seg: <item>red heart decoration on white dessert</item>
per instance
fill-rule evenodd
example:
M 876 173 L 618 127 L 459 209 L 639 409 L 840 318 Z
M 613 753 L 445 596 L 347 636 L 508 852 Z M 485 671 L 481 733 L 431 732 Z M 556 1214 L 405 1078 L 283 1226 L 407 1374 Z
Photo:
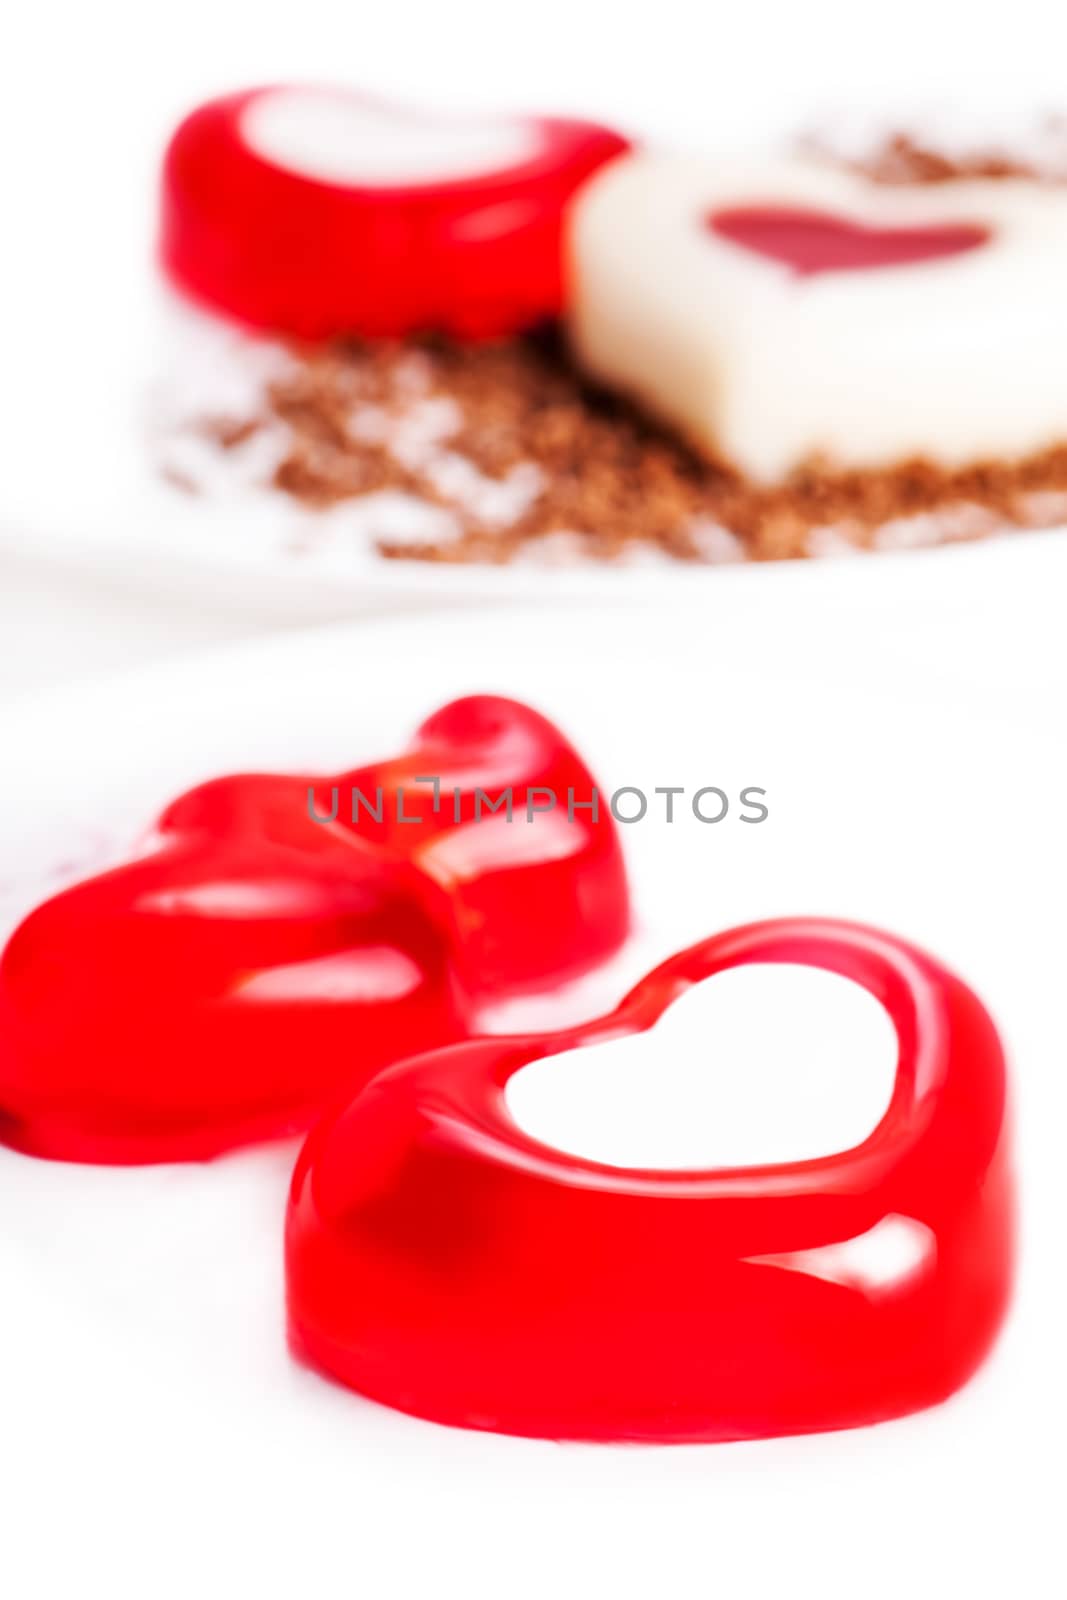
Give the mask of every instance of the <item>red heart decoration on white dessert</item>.
M 989 228 L 974 223 L 950 222 L 901 227 L 877 226 L 830 214 L 797 207 L 753 205 L 732 207 L 711 212 L 706 221 L 713 233 L 745 249 L 778 262 L 800 276 L 911 265 L 959 255 L 981 247 L 991 236 Z

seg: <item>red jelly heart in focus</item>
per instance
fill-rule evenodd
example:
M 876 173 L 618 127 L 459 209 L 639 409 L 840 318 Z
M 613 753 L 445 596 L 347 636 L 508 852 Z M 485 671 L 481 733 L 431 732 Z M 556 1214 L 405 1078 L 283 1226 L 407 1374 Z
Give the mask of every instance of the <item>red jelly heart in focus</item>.
M 753 206 L 717 210 L 708 219 L 708 226 L 718 235 L 750 251 L 785 265 L 799 276 L 907 265 L 947 258 L 979 248 L 989 240 L 989 229 L 974 224 L 950 223 L 908 227 L 877 227 L 830 215 L 798 208 Z
M 645 978 L 609 1016 L 564 1032 L 468 1041 L 392 1067 L 313 1129 L 294 1173 L 287 1227 L 288 1305 L 294 1348 L 349 1386 L 402 1410 L 454 1425 L 553 1438 L 717 1441 L 850 1427 L 897 1416 L 941 1401 L 968 1379 L 992 1344 L 1009 1296 L 1013 1253 L 1013 1215 L 1003 1050 L 979 998 L 938 962 L 887 934 L 850 924 L 805 920 L 758 924 L 717 935 L 671 959 Z M 796 962 L 836 972 L 867 988 L 889 1012 L 900 1046 L 891 1105 L 871 1135 L 851 1149 L 810 1161 L 699 1171 L 630 1170 L 569 1155 L 526 1135 L 508 1113 L 504 1086 L 527 1063 L 561 1052 L 645 1033 L 653 1071 L 657 1021 L 692 985 L 738 964 Z M 912 1247 L 906 1261 L 876 1258 L 902 1236 Z
M 559 315 L 563 304 L 561 222 L 568 198 L 595 169 L 628 147 L 620 135 L 591 123 L 556 119 L 462 120 L 416 114 L 340 90 L 274 87 L 246 91 L 204 104 L 181 123 L 166 152 L 162 177 L 162 259 L 179 284 L 210 304 L 250 324 L 311 339 L 346 333 L 394 337 L 421 329 L 464 336 L 502 335 Z
M 474 696 L 445 708 L 423 725 L 408 755 L 332 780 L 254 774 L 215 779 L 168 806 L 139 858 L 58 894 L 24 919 L 0 957 L 0 1138 L 22 1149 L 58 1158 L 126 1162 L 196 1158 L 306 1125 L 329 1096 L 401 1056 L 468 1035 L 480 995 L 567 978 L 601 959 L 626 937 L 629 915 L 624 868 L 612 819 L 575 810 L 573 823 L 537 806 L 525 821 L 529 787 L 546 779 L 587 796 L 594 783 L 577 754 L 553 725 L 519 702 Z M 479 805 L 479 785 L 495 800 L 511 785 L 514 822 Z M 354 788 L 367 798 L 381 821 L 351 805 Z M 440 808 L 433 812 L 434 786 L 407 784 L 421 776 L 439 779 Z

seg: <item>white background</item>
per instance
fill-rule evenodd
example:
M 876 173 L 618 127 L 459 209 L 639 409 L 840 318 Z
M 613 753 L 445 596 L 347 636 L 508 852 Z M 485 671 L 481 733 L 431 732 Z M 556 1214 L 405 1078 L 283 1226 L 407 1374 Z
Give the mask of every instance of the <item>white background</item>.
M 477 1438 L 406 1420 L 337 1392 L 289 1364 L 280 1327 L 276 1239 L 290 1149 L 195 1169 L 132 1175 L 0 1160 L 0 1583 L 14 1596 L 534 1595 L 862 1595 L 1062 1593 L 1062 1161 L 1064 1030 L 1062 1016 L 1063 817 L 1061 606 L 1067 575 L 1059 550 L 1044 542 L 820 572 L 735 574 L 708 610 L 640 621 L 638 651 L 597 644 L 593 618 L 569 614 L 557 666 L 549 664 L 558 618 L 468 626 L 446 646 L 426 622 L 378 644 L 314 645 L 174 672 L 158 681 L 3 712 L 0 849 L 13 910 L 56 841 L 91 854 L 100 817 L 131 824 L 203 764 L 352 760 L 394 744 L 396 731 L 453 688 L 517 687 L 563 718 L 605 771 L 635 782 L 685 748 L 692 770 L 765 763 L 781 797 L 780 826 L 740 852 L 718 843 L 696 874 L 686 833 L 629 835 L 646 935 L 608 982 L 636 976 L 650 957 L 733 920 L 797 910 L 865 915 L 928 942 L 982 987 L 1002 1020 L 1015 1056 L 1025 1203 L 1024 1272 L 1014 1317 L 993 1363 L 953 1406 L 902 1423 L 837 1437 L 707 1449 L 599 1450 Z M 56 307 L 80 303 L 82 257 L 105 252 L 132 285 L 146 269 L 155 152 L 177 114 L 200 96 L 244 82 L 299 76 L 332 77 L 443 103 L 570 108 L 705 142 L 786 131 L 831 105 L 1065 105 L 1062 7 L 1029 0 L 1002 9 L 936 3 L 628 7 L 590 4 L 234 5 L 193 1 L 171 11 L 114 4 L 28 8 L 5 22 L 0 61 L 0 143 L 5 255 L 0 261 L 0 513 L 3 463 L 44 421 L 3 376 L 3 349 L 16 323 L 39 328 L 41 358 L 61 386 L 65 351 L 49 338 Z M 220 605 L 53 563 L 47 550 L 0 561 L 0 694 L 249 632 L 253 621 Z M 351 697 L 322 698 L 323 650 L 352 651 Z M 93 174 L 118 165 L 137 204 L 102 211 Z M 367 696 L 378 650 L 407 665 L 394 694 Z M 69 218 L 69 250 L 34 248 L 56 206 Z M 64 793 L 67 822 L 19 797 Z M 643 691 L 626 672 L 631 657 L 648 669 Z

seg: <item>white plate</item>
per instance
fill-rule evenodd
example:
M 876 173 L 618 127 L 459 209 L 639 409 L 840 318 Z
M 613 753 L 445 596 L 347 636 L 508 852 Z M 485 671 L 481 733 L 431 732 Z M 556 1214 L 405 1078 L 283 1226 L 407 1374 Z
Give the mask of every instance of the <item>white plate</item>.
M 947 1407 L 871 1430 L 785 1441 L 677 1449 L 566 1447 L 446 1430 L 395 1414 L 328 1385 L 290 1362 L 283 1337 L 280 1228 L 292 1146 L 245 1154 L 205 1166 L 121 1171 L 43 1164 L 0 1151 L 0 1415 L 0 1502 L 53 1593 L 75 1593 L 85 1571 L 106 1572 L 108 1594 L 618 1595 L 793 1594 L 799 1572 L 817 1573 L 820 1595 L 896 1596 L 923 1586 L 924 1568 L 951 1572 L 957 1590 L 1043 1593 L 1059 1555 L 1052 1494 L 1064 1427 L 1062 1131 L 1067 1124 L 1062 1000 L 1062 709 L 1067 680 L 1050 598 L 1016 621 L 995 584 L 967 597 L 936 585 L 915 594 L 902 628 L 898 591 L 850 616 L 831 595 L 807 608 L 772 583 L 746 606 L 717 590 L 693 609 L 527 610 L 504 616 L 413 619 L 276 639 L 4 708 L 0 723 L 7 781 L 0 791 L 0 862 L 8 921 L 47 884 L 113 853 L 174 788 L 216 770 L 251 765 L 330 768 L 392 749 L 427 709 L 456 693 L 485 688 L 520 694 L 563 722 L 606 785 L 764 786 L 771 814 L 761 827 L 649 819 L 626 830 L 641 936 L 610 970 L 578 990 L 525 1010 L 544 1017 L 597 1010 L 654 957 L 729 923 L 777 913 L 818 912 L 872 919 L 929 945 L 976 984 L 999 1016 L 1015 1058 L 1026 1245 L 1016 1307 L 992 1361 Z

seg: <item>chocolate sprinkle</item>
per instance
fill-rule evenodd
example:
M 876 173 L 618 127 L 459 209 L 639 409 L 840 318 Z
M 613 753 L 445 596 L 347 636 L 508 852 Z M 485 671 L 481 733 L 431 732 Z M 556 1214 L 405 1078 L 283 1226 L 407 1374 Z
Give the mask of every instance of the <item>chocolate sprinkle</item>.
M 386 559 L 505 563 L 530 553 L 550 560 L 560 544 L 571 559 L 622 560 L 651 551 L 681 561 L 768 560 L 968 539 L 1011 527 L 1032 527 L 1059 522 L 1067 507 L 1067 442 L 1017 462 L 986 461 L 955 470 L 916 458 L 883 470 L 839 471 L 814 460 L 777 485 L 754 485 L 720 463 L 710 462 L 619 399 L 597 392 L 582 382 L 555 335 L 545 334 L 493 343 L 455 344 L 435 339 L 381 344 L 350 341 L 303 354 L 292 373 L 269 387 L 264 421 L 286 424 L 289 443 L 273 477 L 276 487 L 309 507 L 324 508 L 389 488 L 450 511 L 455 533 L 423 542 L 378 538 L 377 547 Z M 441 470 L 441 454 L 467 464 L 480 483 L 501 485 L 518 469 L 536 469 L 536 487 L 512 519 L 489 516 Z M 421 449 L 404 435 L 434 404 L 450 427 Z M 215 423 L 216 434 L 247 436 L 247 423 Z

